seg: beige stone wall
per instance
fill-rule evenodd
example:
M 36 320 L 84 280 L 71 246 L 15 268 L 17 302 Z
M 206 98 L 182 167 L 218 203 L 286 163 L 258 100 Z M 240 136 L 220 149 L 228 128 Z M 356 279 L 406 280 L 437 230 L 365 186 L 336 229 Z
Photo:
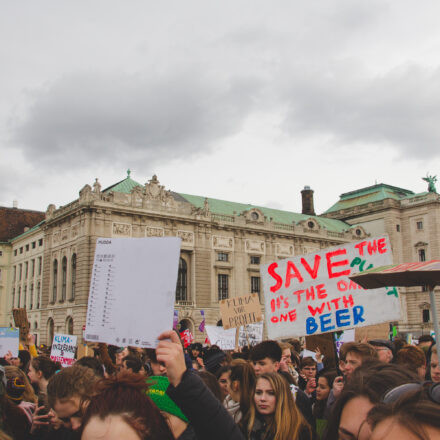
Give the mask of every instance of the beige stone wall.
M 12 246 L 7 243 L 0 243 L 0 326 L 5 327 L 9 326 L 11 323 L 8 312 L 11 306 L 10 301 L 8 294 L 10 290 L 11 264 Z

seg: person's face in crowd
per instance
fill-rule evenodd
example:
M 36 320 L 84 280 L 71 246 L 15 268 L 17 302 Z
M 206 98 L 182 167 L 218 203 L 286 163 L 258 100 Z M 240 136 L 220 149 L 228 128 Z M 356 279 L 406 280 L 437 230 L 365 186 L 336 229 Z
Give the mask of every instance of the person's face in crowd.
M 264 416 L 270 415 L 275 412 L 276 404 L 276 398 L 275 393 L 269 381 L 263 378 L 257 380 L 255 392 L 254 396 L 254 400 L 258 413 Z
M 271 358 L 267 357 L 261 360 L 253 361 L 254 370 L 257 376 L 266 373 L 273 373 L 278 371 L 279 367 L 279 362 L 277 361 L 273 361 Z
M 157 362 L 150 362 L 152 372 L 154 376 L 165 376 L 167 373 L 167 369 L 165 365 L 161 363 Z
M 316 377 L 316 375 L 317 369 L 315 365 L 310 365 L 303 367 L 301 370 L 301 372 L 305 377 L 307 381 Z
M 417 374 L 420 380 L 423 381 L 425 380 L 426 372 L 426 365 L 425 365 L 417 368 Z
M 292 365 L 291 354 L 291 352 L 289 348 L 285 348 L 282 352 L 282 356 L 281 361 L 286 363 L 286 365 Z
M 363 396 L 359 396 L 353 398 L 346 403 L 342 411 L 339 426 L 339 440 L 365 440 L 370 439 L 371 430 L 370 425 L 366 422 L 367 415 L 371 408 L 374 406 L 369 399 Z
M 392 362 L 391 361 L 393 357 L 391 350 L 385 347 L 381 346 L 374 346 L 375 349 L 378 355 L 379 362 L 380 361 L 386 363 Z
M 342 375 L 345 375 L 345 366 L 346 364 L 345 360 L 340 359 L 339 362 L 339 370 L 341 371 Z
M 129 355 L 129 351 L 128 348 L 124 348 L 121 352 L 117 353 L 116 353 L 115 357 L 116 361 L 116 365 L 121 367 L 122 366 L 122 362 L 123 358 L 124 358 Z
M 323 400 L 327 399 L 331 389 L 326 378 L 321 376 L 318 380 L 318 382 L 316 390 L 316 399 L 319 400 Z
M 345 368 L 344 375 L 349 380 L 355 369 L 362 365 L 362 360 L 361 356 L 355 353 L 351 352 L 348 352 L 346 356 Z
M 82 423 L 82 419 L 81 400 L 79 396 L 74 396 L 64 399 L 57 399 L 54 405 L 54 409 L 59 419 L 64 422 L 66 426 L 75 431 L 79 429 Z
M 42 373 L 35 370 L 31 363 L 29 367 L 28 376 L 32 384 L 38 384 L 41 378 L 42 374 Z
M 230 371 L 227 371 L 220 375 L 218 382 L 219 384 L 224 398 L 229 394 L 230 382 Z
M 192 349 L 191 352 L 192 352 L 192 356 L 195 358 L 199 357 L 200 355 L 200 351 L 196 349 Z
M 135 430 L 127 423 L 124 420 L 120 415 L 109 415 L 104 420 L 96 416 L 91 418 L 85 427 L 81 439 L 84 440 L 100 440 L 104 439 L 109 440 L 117 440 L 121 439 L 128 440 L 141 440 L 141 438 Z
M 433 382 L 440 382 L 440 367 L 439 363 L 438 354 L 434 353 L 432 353 L 431 360 L 431 378 Z
M 373 431 L 370 440 L 403 440 L 401 439 L 410 440 L 419 440 L 420 436 L 416 436 L 408 430 L 398 422 L 391 418 L 387 418 L 378 424 Z M 422 426 L 426 434 L 426 438 L 431 439 L 436 439 L 440 438 L 440 429 L 426 425 Z
M 127 371 L 128 372 L 133 373 L 133 370 L 127 366 L 127 362 L 128 361 L 124 360 L 121 366 L 121 370 L 123 371 Z

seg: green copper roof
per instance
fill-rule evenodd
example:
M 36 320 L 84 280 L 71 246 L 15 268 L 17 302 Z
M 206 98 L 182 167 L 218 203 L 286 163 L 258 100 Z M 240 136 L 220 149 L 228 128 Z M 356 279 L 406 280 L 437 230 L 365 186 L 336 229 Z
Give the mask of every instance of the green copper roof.
M 339 201 L 327 210 L 325 213 L 328 213 L 350 208 L 391 198 L 391 199 L 400 200 L 404 198 L 415 196 L 413 192 L 408 190 L 384 184 L 379 184 L 368 187 L 342 194 Z
M 286 224 L 295 224 L 311 217 L 315 218 L 321 227 L 333 232 L 342 232 L 351 228 L 349 225 L 339 220 L 330 219 L 285 211 L 264 207 L 221 200 L 211 198 L 207 198 L 210 209 L 212 213 L 227 215 L 237 215 L 247 210 L 255 208 L 260 210 L 268 219 L 272 218 L 276 222 Z M 203 208 L 205 198 L 203 197 L 179 193 L 179 195 L 198 208 Z
M 125 179 L 118 182 L 114 184 L 103 190 L 103 192 L 108 192 L 112 191 L 116 192 L 125 193 L 129 194 L 134 187 L 138 186 L 142 186 L 142 185 L 130 178 L 131 171 L 127 169 L 127 176 Z

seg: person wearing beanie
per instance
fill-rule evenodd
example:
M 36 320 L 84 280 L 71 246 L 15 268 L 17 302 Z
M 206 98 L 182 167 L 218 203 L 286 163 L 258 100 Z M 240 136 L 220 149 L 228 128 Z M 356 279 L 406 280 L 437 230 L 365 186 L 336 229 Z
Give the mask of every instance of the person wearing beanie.
M 197 438 L 194 431 L 190 425 L 186 416 L 171 398 L 166 393 L 169 386 L 169 379 L 165 376 L 152 376 L 147 379 L 148 387 L 147 394 L 156 405 L 166 419 L 171 430 L 175 438 L 179 440 L 196 440 Z

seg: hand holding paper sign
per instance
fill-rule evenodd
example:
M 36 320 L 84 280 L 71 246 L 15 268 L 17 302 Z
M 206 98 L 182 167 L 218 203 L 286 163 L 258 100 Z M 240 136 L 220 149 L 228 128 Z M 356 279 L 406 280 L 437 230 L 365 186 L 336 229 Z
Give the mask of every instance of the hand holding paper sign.
M 162 333 L 158 338 L 160 341 L 156 349 L 156 357 L 159 362 L 163 362 L 167 368 L 167 375 L 171 384 L 175 387 L 178 386 L 186 369 L 186 366 L 182 347 L 179 336 L 173 330 Z

